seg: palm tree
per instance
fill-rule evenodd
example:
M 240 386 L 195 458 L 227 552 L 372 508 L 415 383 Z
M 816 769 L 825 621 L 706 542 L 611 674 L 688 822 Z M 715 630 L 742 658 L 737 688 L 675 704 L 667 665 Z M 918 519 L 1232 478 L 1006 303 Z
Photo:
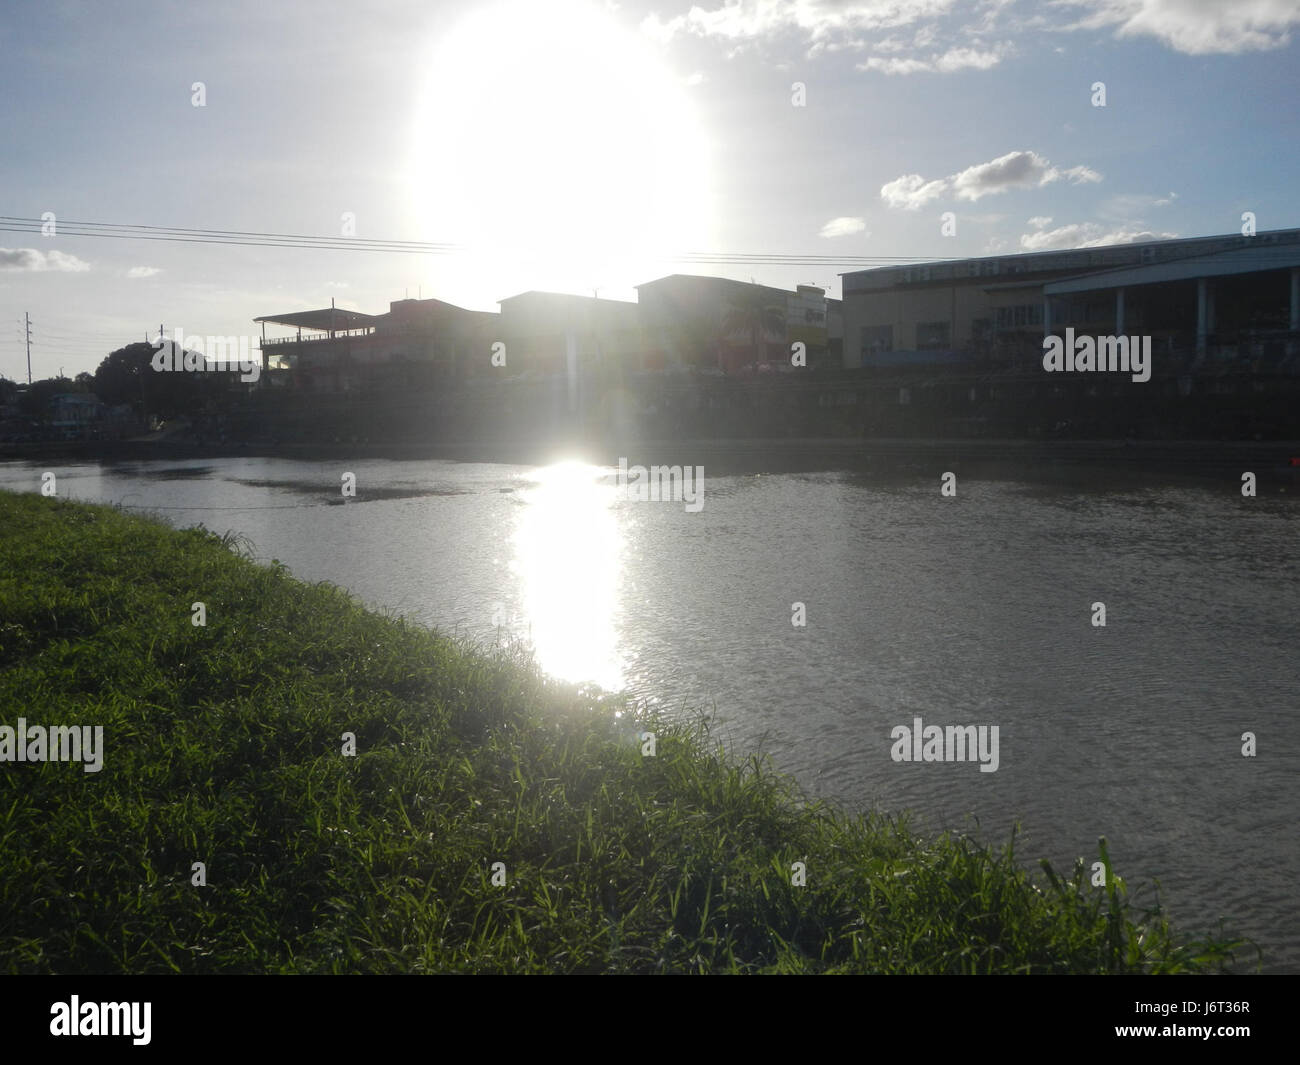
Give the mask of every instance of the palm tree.
M 765 291 L 756 285 L 751 285 L 733 297 L 723 316 L 722 328 L 725 334 L 748 332 L 751 342 L 752 362 L 766 361 L 765 341 L 773 335 L 785 339 L 787 324 L 784 309 L 775 304 Z

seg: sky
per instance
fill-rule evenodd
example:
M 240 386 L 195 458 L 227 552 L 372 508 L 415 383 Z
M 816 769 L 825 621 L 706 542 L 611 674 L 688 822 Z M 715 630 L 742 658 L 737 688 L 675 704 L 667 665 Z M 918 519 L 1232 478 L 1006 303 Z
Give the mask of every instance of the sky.
M 902 260 L 941 259 L 1238 232 L 1248 211 L 1259 230 L 1300 227 L 1300 0 L 706 0 L 702 3 L 476 0 L 470 2 L 96 3 L 8 0 L 0 14 L 0 216 L 0 249 L 0 375 L 27 380 L 24 315 L 30 313 L 32 378 L 92 371 L 111 350 L 158 334 L 259 336 L 255 317 L 329 306 L 383 314 L 392 300 L 421 296 L 486 311 L 523 290 L 563 291 L 635 300 L 635 285 L 675 272 L 725 276 L 789 288 L 811 282 L 839 297 L 841 272 Z M 320 248 L 113 238 L 63 232 L 90 224 L 331 238 Z M 420 254 L 374 248 L 373 242 L 422 242 Z

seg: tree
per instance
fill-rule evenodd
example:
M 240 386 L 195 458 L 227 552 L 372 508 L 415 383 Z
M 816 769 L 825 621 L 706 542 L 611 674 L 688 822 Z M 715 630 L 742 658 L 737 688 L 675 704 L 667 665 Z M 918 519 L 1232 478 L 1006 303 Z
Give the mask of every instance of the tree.
M 723 330 L 729 334 L 748 333 L 751 345 L 751 362 L 766 362 L 766 343 L 773 335 L 784 341 L 787 325 L 784 310 L 773 303 L 767 293 L 757 285 L 750 285 L 731 299 L 723 320 Z
M 139 410 L 142 402 L 143 375 L 150 372 L 150 362 L 156 350 L 151 343 L 137 342 L 116 350 L 107 356 L 100 364 L 94 374 L 94 391 L 105 404 L 112 406 L 130 402 Z
M 32 383 L 25 392 L 20 394 L 18 402 L 21 411 L 29 418 L 44 421 L 48 418 L 50 401 L 57 395 L 74 391 L 72 381 L 64 376 L 39 380 Z
M 154 414 L 169 418 L 182 414 L 195 414 L 202 408 L 205 397 L 217 393 L 221 384 L 218 380 L 222 375 L 209 372 L 155 371 L 151 363 L 158 349 L 150 342 L 136 342 L 113 352 L 102 361 L 94 376 L 95 392 L 104 403 L 110 405 L 130 403 L 143 419 Z

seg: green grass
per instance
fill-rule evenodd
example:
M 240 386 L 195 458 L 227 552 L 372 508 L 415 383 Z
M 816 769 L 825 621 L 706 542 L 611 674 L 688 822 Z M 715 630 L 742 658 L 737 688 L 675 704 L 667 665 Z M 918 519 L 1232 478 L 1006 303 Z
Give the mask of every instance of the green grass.
M 711 745 L 705 725 L 638 716 L 627 702 L 551 682 L 516 651 L 485 654 L 411 624 L 366 611 L 333 585 L 307 585 L 245 558 L 237 542 L 100 507 L 0 492 L 0 724 L 103 724 L 104 769 L 90 774 L 74 763 L 0 763 L 0 971 L 53 973 L 182 972 L 1170 972 L 1220 969 L 1239 942 L 1179 943 L 1159 909 L 1137 912 L 1115 876 L 1106 890 L 1090 887 L 1081 859 L 1071 877 L 1025 872 L 1012 852 L 952 836 L 920 840 L 902 819 L 850 815 L 804 798 L 760 758 L 736 764 Z M 658 753 L 643 758 L 637 736 L 654 730 Z M 206 862 L 208 886 L 191 887 L 191 863 Z M 806 863 L 807 887 L 791 886 L 792 862 Z M 356 734 L 357 757 L 341 756 L 343 732 Z M 491 884 L 491 863 L 505 862 L 507 886 Z M 207 626 L 191 625 L 193 602 L 206 603 Z

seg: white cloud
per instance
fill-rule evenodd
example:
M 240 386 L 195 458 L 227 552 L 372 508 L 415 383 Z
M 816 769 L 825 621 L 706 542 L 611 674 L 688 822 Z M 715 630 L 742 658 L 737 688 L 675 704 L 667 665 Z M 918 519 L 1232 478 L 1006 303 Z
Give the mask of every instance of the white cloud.
M 0 247 L 0 269 L 11 271 L 32 272 L 83 272 L 91 269 L 90 264 L 72 255 L 55 250 L 44 252 L 31 248 L 8 249 Z
M 683 83 L 687 86 L 695 86 L 701 84 L 707 80 L 706 75 L 700 71 L 696 71 L 683 79 Z
M 917 210 L 928 202 L 937 198 L 947 191 L 949 184 L 948 179 L 940 179 L 927 182 L 920 174 L 903 175 L 881 187 L 881 196 L 888 206 L 908 210 Z
M 947 13 L 955 6 L 956 0 L 727 0 L 722 6 L 710 9 L 695 4 L 687 13 L 663 20 L 656 14 L 649 14 L 641 24 L 641 32 L 665 43 L 680 34 L 719 38 L 736 43 L 766 39 L 783 33 L 798 32 L 811 43 L 818 43 L 842 34 L 906 26 Z
M 934 62 L 939 72 L 950 72 L 969 68 L 985 70 L 997 65 L 1009 50 L 1009 46 L 1001 46 L 991 50 L 981 51 L 974 48 L 951 48 Z
M 974 5 L 953 0 L 701 0 L 684 13 L 667 16 L 651 13 L 642 20 L 641 32 L 665 45 L 680 37 L 711 39 L 725 44 L 728 58 L 753 45 L 771 44 L 781 38 L 801 40 L 809 56 L 848 49 L 874 52 L 858 69 L 894 74 L 991 68 L 1013 52 L 1006 41 L 1027 31 L 1112 30 L 1117 38 L 1153 38 L 1182 54 L 1233 54 L 1282 48 L 1291 43 L 1293 29 L 1300 24 L 1300 0 L 1061 0 L 1036 8 L 1009 0 L 982 0 Z M 869 38 L 888 33 L 878 42 Z
M 1096 213 L 1099 218 L 1112 223 L 1122 223 L 1130 225 L 1141 224 L 1144 215 L 1152 209 L 1171 205 L 1178 198 L 1176 193 L 1171 192 L 1164 197 L 1147 194 L 1119 193 L 1108 197 L 1097 206 Z
M 1170 239 L 1176 238 L 1178 234 L 1121 228 L 1108 231 L 1096 223 L 1076 223 L 1020 236 L 1019 244 L 1022 251 L 1039 251 L 1072 249 Z
M 859 217 L 841 216 L 830 220 L 821 229 L 819 235 L 824 238 L 831 238 L 865 231 L 865 219 Z
M 1090 13 L 1069 28 L 1089 29 L 1115 27 L 1117 37 L 1152 36 L 1176 51 L 1194 55 L 1222 53 L 1232 54 L 1280 48 L 1290 44 L 1292 28 L 1300 24 L 1300 0 L 1068 0 L 1069 6 L 1088 8 Z
M 968 13 L 969 1 L 956 0 L 711 0 L 706 4 L 692 4 L 687 12 L 666 17 L 652 12 L 641 21 L 640 32 L 666 46 L 679 37 L 710 39 L 725 45 L 728 59 L 753 46 L 802 44 L 806 58 L 848 50 L 871 53 L 857 69 L 894 74 L 991 69 L 1013 52 L 1011 26 L 1001 24 L 1010 0 L 985 0 L 976 6 L 976 20 L 962 26 L 955 16 Z
M 1102 175 L 1096 171 L 1086 166 L 1077 166 L 1061 170 L 1052 167 L 1038 184 L 1046 184 L 1064 178 L 1068 179 L 1072 184 L 1095 183 L 1102 181 Z
M 890 207 L 915 210 L 948 192 L 958 199 L 974 203 L 985 196 L 1002 193 L 1014 188 L 1033 188 L 1064 180 L 1074 183 L 1097 182 L 1103 180 L 1099 173 L 1083 165 L 1062 169 L 1051 165 L 1046 159 L 1031 151 L 1013 151 L 986 163 L 976 164 L 948 177 L 927 181 L 919 174 L 904 175 L 881 187 L 881 196 Z
M 130 279 L 137 279 L 148 278 L 156 275 L 162 271 L 158 268 L 147 266 L 137 266 L 129 269 L 126 276 Z
M 927 62 L 915 59 L 871 57 L 856 66 L 856 70 L 875 71 L 887 74 L 907 74 L 932 71 L 933 67 Z
M 992 68 L 1014 52 L 1013 46 L 1008 43 L 1002 43 L 992 48 L 983 50 L 973 47 L 953 47 L 941 54 L 932 54 L 928 59 L 872 56 L 855 66 L 860 70 L 873 70 L 888 74 L 909 74 L 921 72 L 950 73 L 965 69 L 987 70 Z
M 896 37 L 889 37 L 873 42 L 871 46 L 875 51 L 883 53 L 892 53 L 906 50 L 909 46 L 903 41 Z M 859 43 L 865 46 L 865 42 L 860 40 Z
M 1001 193 L 1013 188 L 1039 187 L 1065 178 L 1073 183 L 1101 181 L 1101 175 L 1082 165 L 1063 170 L 1050 165 L 1046 159 L 1031 151 L 1016 151 L 1008 153 L 989 162 L 968 167 L 950 179 L 958 199 L 976 201 L 984 196 Z
M 1027 219 L 1027 224 L 1037 229 L 1041 229 L 1052 222 L 1053 219 L 1049 216 L 1035 216 Z

